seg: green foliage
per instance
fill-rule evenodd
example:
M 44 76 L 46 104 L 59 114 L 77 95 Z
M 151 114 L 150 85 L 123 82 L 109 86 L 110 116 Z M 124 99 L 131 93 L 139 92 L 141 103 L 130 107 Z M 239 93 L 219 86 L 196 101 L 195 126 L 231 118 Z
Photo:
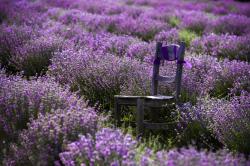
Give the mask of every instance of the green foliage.
M 202 36 L 204 29 L 203 27 L 195 26 L 187 28 L 188 31 L 193 33 L 193 34 L 198 36 Z
M 180 20 L 175 16 L 173 16 L 169 18 L 168 22 L 172 27 L 176 27 L 180 24 Z
M 175 129 L 177 124 L 175 119 L 178 119 L 178 116 L 174 114 L 174 110 L 173 110 L 172 106 L 164 109 L 159 109 L 150 111 L 148 110 L 145 111 L 145 119 L 156 122 L 169 122 L 169 128 L 167 131 L 159 130 L 147 130 L 146 128 L 144 135 L 140 140 L 140 145 L 137 149 L 141 150 L 141 153 L 144 153 L 146 148 L 149 148 L 156 152 L 157 151 L 165 149 L 170 149 L 174 147 L 175 143 L 174 138 L 175 140 L 176 134 Z M 128 133 L 134 136 L 135 140 L 136 138 L 136 129 L 135 118 L 136 108 L 134 107 L 122 107 L 122 112 L 121 114 L 123 123 L 121 129 L 122 129 L 124 133 Z M 169 110 L 172 109 L 172 111 Z
M 110 24 L 107 29 L 107 31 L 111 33 L 115 33 L 117 29 L 116 30 L 116 26 L 113 22 L 113 24 Z
M 148 41 L 147 42 L 153 39 L 155 35 L 156 35 L 158 31 L 156 30 L 153 30 L 149 31 L 150 32 L 144 34 L 136 33 L 135 34 L 136 36 L 140 38 L 144 41 Z
M 165 139 L 163 135 L 151 135 L 147 138 L 143 139 L 143 144 L 142 142 L 141 146 L 149 147 L 151 149 L 155 152 L 159 151 L 160 150 L 164 150 L 162 149 L 167 150 L 173 148 L 174 146 L 173 142 L 174 142 L 173 138 L 169 138 L 165 137 Z
M 0 11 L 0 25 L 7 17 L 6 13 L 4 11 Z
M 194 105 L 197 101 L 197 96 L 199 95 L 195 94 L 191 94 L 187 92 L 184 90 L 182 90 L 180 98 L 181 102 L 182 103 L 189 102 L 193 104 Z
M 218 149 L 222 147 L 222 144 L 216 139 L 212 136 L 211 132 L 207 129 L 198 121 L 193 121 L 189 123 L 184 130 L 180 132 L 176 140 L 176 145 L 180 147 L 185 146 L 193 145 L 197 147 L 198 149 L 203 148 L 214 150 Z
M 120 93 L 120 89 L 119 86 L 110 88 L 104 88 L 96 86 L 92 84 L 92 80 L 83 79 L 79 77 L 75 83 L 71 86 L 71 91 L 77 92 L 77 90 L 80 94 L 82 96 L 87 100 L 88 100 L 90 105 L 95 107 L 99 107 L 104 110 L 108 110 L 113 107 L 114 103 L 114 95 L 118 94 Z
M 47 38 L 39 38 L 35 40 L 30 41 L 24 46 L 26 50 L 25 50 L 23 54 L 23 58 L 18 58 L 17 56 L 17 61 L 18 59 L 19 63 L 17 66 L 18 71 L 23 71 L 23 73 L 26 77 L 35 76 L 41 76 L 45 74 L 48 69 L 48 67 L 51 63 L 51 59 L 54 55 L 54 53 L 61 50 L 63 43 L 62 39 L 60 38 L 55 37 L 51 38 L 49 37 L 45 37 Z
M 191 42 L 197 37 L 198 37 L 196 34 L 196 33 L 190 31 L 185 29 L 184 29 L 180 31 L 179 34 L 179 38 L 180 40 L 185 42 L 188 47 L 189 47 Z
M 216 84 L 216 85 L 210 93 L 210 94 L 212 97 L 221 98 L 227 97 L 230 92 L 230 90 L 233 86 L 233 82 L 232 81 L 230 82 L 231 81 L 219 80 L 221 81 L 217 81 Z
M 250 132 L 250 125 L 248 125 L 248 129 L 240 131 L 236 131 L 232 134 L 234 135 L 234 139 L 228 140 L 227 140 L 226 144 L 228 147 L 230 149 L 237 152 L 243 153 L 247 155 L 249 155 L 250 153 L 250 140 L 249 142 L 250 135 L 249 130 Z
M 50 60 L 53 54 L 53 52 L 54 51 L 50 50 L 46 52 L 39 52 L 34 56 L 28 56 L 26 60 L 24 62 L 23 60 L 22 66 L 21 68 L 24 73 L 23 74 L 28 77 L 37 75 L 38 76 L 44 75 L 48 69 L 48 67 L 50 64 Z

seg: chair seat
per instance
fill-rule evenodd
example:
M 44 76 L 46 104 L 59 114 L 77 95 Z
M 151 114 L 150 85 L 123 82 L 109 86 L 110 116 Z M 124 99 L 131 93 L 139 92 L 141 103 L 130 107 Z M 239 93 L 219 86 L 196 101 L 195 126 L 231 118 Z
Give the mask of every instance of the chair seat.
M 175 103 L 175 99 L 174 96 L 162 96 L 158 95 L 160 96 L 156 95 L 158 96 L 145 96 L 144 101 L 145 101 L 144 105 L 148 107 L 152 107 L 150 108 L 156 107 L 156 108 L 165 106 L 171 104 Z
M 120 95 L 116 95 L 113 97 L 117 98 L 126 99 L 134 99 L 141 98 L 145 98 L 145 96 L 132 96 Z
M 174 96 L 164 96 L 159 95 L 155 96 L 145 96 L 146 99 L 159 100 L 170 100 L 174 99 Z
M 159 100 L 170 100 L 174 99 L 174 96 L 165 96 L 161 95 L 149 96 L 131 96 L 119 95 L 115 95 L 115 98 L 126 99 L 135 99 L 142 98 L 146 99 Z
M 117 102 L 117 104 L 136 106 L 137 102 L 137 99 L 141 98 L 142 99 L 146 100 L 146 105 L 150 106 L 154 106 L 158 107 L 167 102 L 167 103 L 175 101 L 174 100 L 174 96 L 164 96 L 160 95 L 154 96 L 129 96 L 119 95 L 115 95 L 115 98 Z

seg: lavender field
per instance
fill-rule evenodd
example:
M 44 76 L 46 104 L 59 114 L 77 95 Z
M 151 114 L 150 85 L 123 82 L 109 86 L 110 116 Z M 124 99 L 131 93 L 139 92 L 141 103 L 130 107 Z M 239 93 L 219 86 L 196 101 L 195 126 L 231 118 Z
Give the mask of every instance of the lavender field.
M 239 166 L 250 166 L 250 6 L 250 2 L 242 2 L 230 0 L 67 0 L 0 0 L 0 166 L 110 166 Z M 112 112 L 114 108 L 114 95 L 150 95 L 150 90 L 153 65 L 157 42 L 164 42 L 170 44 L 177 44 L 184 41 L 186 45 L 185 61 L 189 63 L 184 64 L 181 89 L 181 105 L 167 110 L 158 110 L 164 121 L 173 122 L 167 131 L 148 131 L 141 137 L 135 137 L 134 108 L 124 107 L 123 112 L 123 125 L 119 128 L 115 127 L 115 120 Z M 161 66 L 161 73 L 168 75 L 173 74 L 175 70 L 175 64 L 170 62 Z M 164 95 L 170 95 L 174 93 L 174 84 L 160 85 L 160 92 Z

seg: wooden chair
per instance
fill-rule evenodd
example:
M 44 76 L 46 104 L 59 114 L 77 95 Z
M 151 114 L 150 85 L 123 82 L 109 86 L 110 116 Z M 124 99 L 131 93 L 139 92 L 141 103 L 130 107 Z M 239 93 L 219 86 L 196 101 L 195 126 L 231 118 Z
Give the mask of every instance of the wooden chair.
M 184 59 L 185 45 L 183 42 L 179 45 L 173 44 L 165 46 L 161 43 L 159 41 L 156 45 L 156 52 L 154 61 L 153 70 L 151 92 L 151 96 L 131 96 L 115 95 L 114 98 L 115 99 L 114 106 L 114 115 L 116 122 L 116 127 L 121 125 L 121 105 L 133 106 L 137 106 L 136 115 L 136 132 L 138 137 L 143 134 L 145 128 L 152 129 L 166 129 L 168 125 L 167 123 L 150 123 L 144 120 L 144 112 L 146 107 L 153 108 L 159 108 L 167 104 L 179 104 L 180 93 L 181 85 L 182 69 L 185 62 Z M 160 65 L 161 61 L 176 61 L 177 67 L 175 76 L 169 77 L 164 76 L 160 76 L 159 73 Z M 175 82 L 175 94 L 171 96 L 163 96 L 158 94 L 158 83 L 160 82 L 172 83 Z

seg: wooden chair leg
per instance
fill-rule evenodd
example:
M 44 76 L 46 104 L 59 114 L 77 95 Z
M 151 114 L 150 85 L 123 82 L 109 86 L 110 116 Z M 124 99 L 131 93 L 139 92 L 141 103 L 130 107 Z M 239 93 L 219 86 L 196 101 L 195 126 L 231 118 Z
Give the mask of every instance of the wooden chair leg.
M 144 117 L 144 99 L 138 98 L 137 101 L 136 119 L 136 133 L 137 137 L 139 137 L 143 135 L 144 133 L 144 123 L 143 125 Z
M 115 98 L 114 103 L 114 111 L 115 123 L 116 127 L 120 127 L 121 125 L 121 105 L 119 103 L 117 98 Z

